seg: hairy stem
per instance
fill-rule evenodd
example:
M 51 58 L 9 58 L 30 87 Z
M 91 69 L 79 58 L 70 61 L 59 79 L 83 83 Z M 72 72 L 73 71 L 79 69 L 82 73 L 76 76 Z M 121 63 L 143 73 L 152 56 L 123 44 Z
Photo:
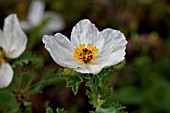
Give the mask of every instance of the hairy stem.
M 99 98 L 99 94 L 98 91 L 95 90 L 94 84 L 92 79 L 90 80 L 89 81 L 89 85 L 92 95 L 92 101 L 91 101 L 96 110 L 96 111 L 101 108 L 102 104 L 106 101 L 104 100 Z

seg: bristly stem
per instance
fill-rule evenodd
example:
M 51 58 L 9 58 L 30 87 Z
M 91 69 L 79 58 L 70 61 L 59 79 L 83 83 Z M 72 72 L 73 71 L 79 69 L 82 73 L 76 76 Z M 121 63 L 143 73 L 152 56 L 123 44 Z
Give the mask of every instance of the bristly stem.
M 98 90 L 97 92 L 94 86 L 93 79 L 90 79 L 89 82 L 89 86 L 91 91 L 92 97 L 91 101 L 96 110 L 96 111 L 101 108 L 102 104 L 106 101 L 104 100 L 99 98 Z
M 93 84 L 93 80 L 91 78 L 89 81 L 89 85 L 92 95 L 92 103 L 95 108 L 97 107 L 97 96 L 95 92 L 95 90 Z

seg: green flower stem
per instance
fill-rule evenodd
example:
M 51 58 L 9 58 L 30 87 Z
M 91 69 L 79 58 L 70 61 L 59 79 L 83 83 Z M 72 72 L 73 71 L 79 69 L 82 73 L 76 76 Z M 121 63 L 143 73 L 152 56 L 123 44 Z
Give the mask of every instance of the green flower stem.
M 89 85 L 92 95 L 92 103 L 93 105 L 96 109 L 96 111 L 101 108 L 102 104 L 106 101 L 104 100 L 99 99 L 99 95 L 95 90 L 94 83 L 93 85 L 93 80 L 91 80 L 93 79 L 89 80 Z
M 90 80 L 89 81 L 89 85 L 92 95 L 92 103 L 95 108 L 97 107 L 97 94 L 95 92 L 93 85 L 92 79 Z
M 98 98 L 98 103 L 96 107 L 96 112 L 100 107 L 101 109 L 101 107 L 105 101 L 106 100 L 101 99 L 103 100 L 99 99 Z

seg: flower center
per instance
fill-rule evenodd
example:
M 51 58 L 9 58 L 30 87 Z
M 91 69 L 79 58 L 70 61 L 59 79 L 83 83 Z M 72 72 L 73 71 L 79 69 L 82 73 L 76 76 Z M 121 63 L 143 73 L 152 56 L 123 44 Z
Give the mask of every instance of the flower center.
M 74 48 L 74 57 L 82 62 L 83 64 L 92 63 L 92 58 L 94 60 L 100 57 L 95 54 L 98 54 L 99 50 L 97 47 L 91 44 L 80 44 Z

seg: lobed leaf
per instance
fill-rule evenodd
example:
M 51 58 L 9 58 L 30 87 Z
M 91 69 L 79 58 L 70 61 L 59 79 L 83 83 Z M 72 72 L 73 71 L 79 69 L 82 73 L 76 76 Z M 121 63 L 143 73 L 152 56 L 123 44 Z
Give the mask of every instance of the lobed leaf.
M 72 87 L 72 90 L 75 96 L 77 94 L 79 86 L 83 81 L 83 80 L 80 76 L 78 77 L 69 77 L 66 79 L 67 83 L 67 87 Z

